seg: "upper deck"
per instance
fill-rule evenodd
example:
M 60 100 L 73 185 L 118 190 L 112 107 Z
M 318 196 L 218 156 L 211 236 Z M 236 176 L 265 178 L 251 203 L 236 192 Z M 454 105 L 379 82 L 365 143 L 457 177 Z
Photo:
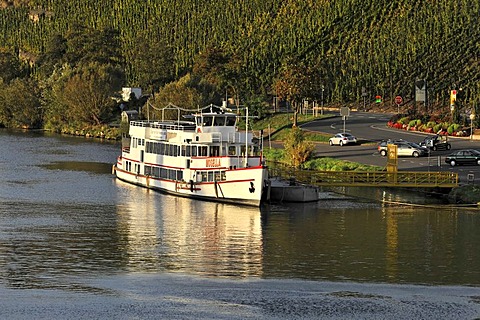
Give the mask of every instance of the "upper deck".
M 199 143 L 213 143 L 217 142 L 236 143 L 243 143 L 248 140 L 251 144 L 252 133 L 242 133 L 238 131 L 236 126 L 237 120 L 237 115 L 230 112 L 210 112 L 208 113 L 197 113 L 184 116 L 189 121 L 149 121 L 145 120 L 141 121 L 130 121 L 130 136 L 142 139 L 148 139 L 182 144 L 188 141 Z

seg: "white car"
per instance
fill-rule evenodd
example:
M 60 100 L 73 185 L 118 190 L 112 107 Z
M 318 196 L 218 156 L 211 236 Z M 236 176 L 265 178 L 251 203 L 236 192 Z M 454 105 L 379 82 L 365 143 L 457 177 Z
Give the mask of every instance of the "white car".
M 357 138 L 349 133 L 338 133 L 329 139 L 329 143 L 332 147 L 334 145 L 338 145 L 342 146 L 348 144 L 356 144 L 357 142 Z

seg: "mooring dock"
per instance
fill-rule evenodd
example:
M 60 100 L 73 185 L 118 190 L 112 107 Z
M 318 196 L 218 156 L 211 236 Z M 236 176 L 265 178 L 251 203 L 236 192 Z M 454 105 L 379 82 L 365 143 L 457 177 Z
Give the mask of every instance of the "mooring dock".
M 443 171 L 435 172 L 405 171 L 387 172 L 389 171 L 325 171 L 307 170 L 288 168 L 275 168 L 270 170 L 270 176 L 280 177 L 287 180 L 292 178 L 301 183 L 316 186 L 334 186 L 357 187 L 392 187 L 415 188 L 450 188 L 457 187 L 459 183 L 458 174 L 453 172 L 447 172 Z

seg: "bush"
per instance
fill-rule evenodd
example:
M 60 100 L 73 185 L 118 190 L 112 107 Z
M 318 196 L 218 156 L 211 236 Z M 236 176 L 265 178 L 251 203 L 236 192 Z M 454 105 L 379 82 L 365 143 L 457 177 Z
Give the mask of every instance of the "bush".
M 285 153 L 283 149 L 271 148 L 265 148 L 263 152 L 263 156 L 269 161 L 278 162 L 284 162 L 284 155 Z
M 402 124 L 408 124 L 410 120 L 409 121 L 409 117 L 405 117 L 401 118 L 398 122 Z
M 308 160 L 312 157 L 315 147 L 311 142 L 305 140 L 304 132 L 297 127 L 293 127 L 284 143 L 285 153 L 285 159 L 287 163 L 294 167 L 300 167 Z

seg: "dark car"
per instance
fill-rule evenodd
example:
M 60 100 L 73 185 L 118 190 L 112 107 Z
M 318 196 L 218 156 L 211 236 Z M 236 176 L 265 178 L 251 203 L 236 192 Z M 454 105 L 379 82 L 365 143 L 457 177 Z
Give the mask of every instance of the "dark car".
M 460 150 L 453 153 L 449 155 L 445 158 L 445 162 L 451 165 L 451 166 L 460 165 L 466 164 L 467 166 L 468 164 L 475 165 L 480 165 L 480 151 L 479 151 L 472 149 L 467 149 L 465 150 Z
M 449 150 L 451 149 L 451 145 L 448 141 L 448 137 L 446 136 L 436 135 L 434 136 L 430 136 L 426 137 L 423 141 L 418 144 L 421 146 L 426 147 L 433 151 L 440 150 Z

